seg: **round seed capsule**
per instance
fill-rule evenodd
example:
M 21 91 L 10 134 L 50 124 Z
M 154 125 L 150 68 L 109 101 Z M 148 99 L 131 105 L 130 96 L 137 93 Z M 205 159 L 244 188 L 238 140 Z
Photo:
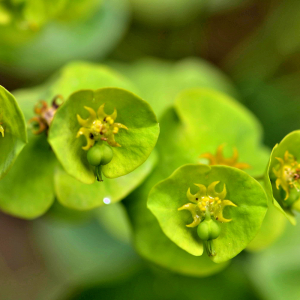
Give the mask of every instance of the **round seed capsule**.
M 103 144 L 102 147 L 102 159 L 100 164 L 102 165 L 106 165 L 107 164 L 111 161 L 113 157 L 113 153 L 112 149 L 109 145 L 105 144 Z
M 221 231 L 221 229 L 219 225 L 216 221 L 211 220 L 210 227 L 210 239 L 215 239 L 220 235 Z
M 201 222 L 198 226 L 197 231 L 197 233 L 201 240 L 206 241 L 215 239 L 220 235 L 221 229 L 218 223 L 215 221 L 211 219 L 209 220 L 205 220 Z
M 87 159 L 90 165 L 91 164 L 93 166 L 105 165 L 109 163 L 112 159 L 113 157 L 113 153 L 112 148 L 108 145 L 104 143 L 96 143 L 93 147 L 88 150 L 87 155 Z
M 98 143 L 96 144 L 88 150 L 87 155 L 87 159 L 90 165 L 95 166 L 96 166 L 100 165 L 102 158 L 102 147 Z
M 204 221 L 200 223 L 197 228 L 197 233 L 201 240 L 205 241 L 209 240 L 210 235 L 209 226 L 206 221 Z

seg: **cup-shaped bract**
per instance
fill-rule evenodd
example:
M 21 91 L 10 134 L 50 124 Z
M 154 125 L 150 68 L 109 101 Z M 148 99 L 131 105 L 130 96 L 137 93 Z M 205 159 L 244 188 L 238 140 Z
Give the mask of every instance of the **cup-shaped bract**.
M 296 222 L 293 211 L 296 210 L 300 211 L 300 143 L 300 130 L 297 130 L 290 133 L 284 137 L 282 141 L 273 148 L 265 175 L 265 184 L 268 197 L 279 210 L 288 218 L 291 223 L 295 225 Z
M 110 163 L 102 166 L 101 170 L 106 178 L 116 178 L 130 173 L 143 163 L 148 157 L 152 151 L 156 143 L 159 133 L 159 126 L 155 116 L 149 104 L 132 93 L 122 89 L 116 88 L 104 88 L 96 90 L 82 90 L 72 94 L 58 110 L 51 125 L 48 139 L 55 153 L 65 170 L 71 175 L 77 179 L 85 183 L 90 184 L 95 181 L 95 176 L 93 167 L 87 162 L 87 154 L 84 149 L 89 138 L 93 142 L 94 134 L 102 126 L 102 122 L 107 122 L 106 114 L 110 116 L 109 122 L 112 124 L 119 124 L 125 127 L 115 134 L 114 129 L 105 128 L 111 133 L 102 140 L 111 145 L 113 152 L 113 157 Z M 102 120 L 103 108 L 105 104 L 105 115 Z M 87 134 L 85 132 L 82 128 L 86 128 Z M 86 120 L 84 125 L 82 120 Z
M 133 235 L 135 248 L 140 255 L 153 262 L 166 268 L 180 273 L 197 276 L 206 276 L 219 271 L 225 265 L 221 264 L 206 263 L 210 261 L 205 253 L 202 257 L 194 256 L 180 248 L 167 237 L 161 229 L 156 218 L 146 207 L 148 193 L 155 184 L 171 175 L 173 171 L 184 164 L 200 162 L 200 154 L 210 152 L 214 154 L 219 145 L 227 143 L 225 150 L 231 151 L 233 147 L 237 148 L 240 155 L 238 162 L 248 163 L 252 168 L 244 170 L 256 176 L 264 172 L 270 152 L 261 144 L 261 128 L 253 115 L 233 99 L 219 92 L 209 89 L 199 88 L 184 91 L 179 94 L 174 108 L 169 108 L 162 117 L 160 121 L 161 130 L 157 145 L 158 155 L 158 162 L 156 167 L 144 183 L 125 200 L 125 205 L 133 227 Z M 231 153 L 226 152 L 224 157 L 230 157 Z M 227 209 L 237 209 L 234 207 L 225 209 L 225 217 Z M 198 132 L 191 135 L 192 130 Z M 188 211 L 181 214 L 189 215 Z M 253 156 L 254 152 L 259 154 Z
M 29 132 L 29 139 L 28 143 L 24 149 L 20 154 L 15 164 L 8 174 L 0 182 L 0 207 L 2 211 L 17 217 L 27 219 L 33 219 L 38 217 L 45 213 L 53 203 L 54 199 L 53 174 L 55 165 L 58 163 L 46 140 L 45 136 L 34 136 Z
M 85 185 L 68 175 L 57 166 L 58 162 L 47 140 L 46 131 L 36 136 L 29 131 L 29 143 L 20 154 L 13 168 L 0 183 L 0 208 L 7 213 L 25 219 L 33 219 L 45 213 L 52 204 L 56 196 L 63 205 L 79 210 L 87 210 L 107 203 L 119 201 L 139 185 L 151 171 L 155 163 L 155 157 L 150 159 L 136 170 L 129 174 L 120 178 L 109 180 L 102 184 Z M 54 96 L 61 95 L 66 99 L 74 91 L 85 88 L 92 89 L 103 87 L 119 87 L 134 90 L 134 86 L 125 78 L 105 66 L 81 62 L 73 62 L 64 67 L 52 78 L 41 86 L 15 91 L 15 95 L 27 121 L 34 117 L 34 107 L 39 100 L 45 100 L 50 106 Z M 0 132 L 0 140 L 2 136 Z
M 224 164 L 242 169 L 249 174 L 253 176 L 260 176 L 264 173 L 270 151 L 262 144 L 262 131 L 261 126 L 257 119 L 244 107 L 233 99 L 225 95 L 210 89 L 190 89 L 182 92 L 178 95 L 175 104 L 175 111 L 179 118 L 180 124 L 177 135 L 185 137 L 186 141 L 184 145 L 180 145 L 179 149 L 185 147 L 193 159 L 185 163 L 191 163 L 199 161 L 204 163 L 203 159 L 206 159 L 208 164 L 214 164 L 209 157 L 223 158 L 221 163 L 221 159 L 217 160 L 217 164 Z M 198 155 L 196 159 L 196 151 Z
M 21 22 L 21 27 L 18 31 L 14 26 L 1 26 L 0 39 L 0 61 L 1 67 L 9 73 L 17 72 L 18 77 L 23 77 L 43 75 L 44 76 L 56 70 L 63 64 L 71 60 L 82 59 L 90 60 L 94 58 L 102 58 L 108 54 L 115 46 L 126 31 L 129 18 L 129 7 L 127 1 L 121 0 L 102 0 L 72 1 L 61 0 L 50 1 L 38 0 L 30 1 L 35 6 L 37 2 L 40 9 L 36 10 L 35 16 L 42 20 L 44 14 L 40 11 L 42 6 L 45 10 L 44 13 L 49 16 L 60 7 L 65 7 L 56 20 L 52 19 L 43 30 L 38 31 L 34 30 L 24 30 L 24 22 Z M 56 1 L 60 2 L 60 5 L 56 5 Z M 68 22 L 71 18 L 73 22 Z M 85 34 L 78 34 L 80 32 Z
M 4 177 L 11 167 L 19 154 L 27 142 L 27 132 L 24 117 L 15 99 L 12 94 L 7 91 L 4 87 L 0 86 L 0 153 L 0 179 Z
M 259 293 L 265 295 L 266 299 L 278 300 L 285 299 L 298 299 L 300 295 L 298 279 L 300 275 L 300 259 L 299 255 L 300 247 L 299 241 L 300 231 L 300 226 L 291 226 L 289 223 L 283 236 L 271 247 L 261 252 L 251 256 L 247 269 L 247 273 L 251 282 Z M 296 218 L 299 223 L 299 213 Z
M 268 198 L 268 209 L 260 230 L 253 240 L 249 244 L 246 249 L 247 251 L 254 252 L 258 252 L 263 250 L 269 247 L 284 234 L 285 229 L 288 222 L 286 217 L 275 207 Z
M 157 158 L 154 150 L 145 163 L 144 163 L 132 172 L 124 176 L 112 179 L 107 179 L 100 183 L 95 181 L 93 184 L 85 184 L 71 176 L 62 169 L 62 167 L 57 167 L 54 176 L 54 182 L 55 192 L 57 199 L 63 206 L 81 211 L 88 210 L 101 206 L 108 205 L 119 201 L 126 197 L 131 192 L 142 183 L 152 170 Z
M 243 250 L 256 235 L 260 228 L 267 210 L 267 198 L 263 189 L 259 183 L 246 173 L 235 168 L 224 166 L 186 165 L 177 170 L 168 178 L 157 184 L 151 191 L 148 198 L 148 207 L 156 217 L 164 233 L 177 245 L 191 254 L 197 256 L 203 255 L 203 243 L 197 234 L 197 228 L 192 228 L 185 226 L 191 223 L 191 211 L 185 212 L 177 210 L 192 200 L 200 208 L 204 196 L 209 201 L 217 203 L 205 204 L 215 221 L 219 222 L 221 229 L 220 235 L 213 241 L 214 253 L 210 257 L 214 262 L 218 263 L 226 261 L 234 257 Z
M 219 272 L 225 268 L 228 264 L 228 262 L 217 264 L 211 261 L 205 253 L 201 257 L 191 255 L 175 244 L 165 235 L 155 217 L 147 207 L 147 197 L 149 189 L 151 189 L 156 182 L 156 178 L 150 175 L 150 178 L 141 186 L 132 193 L 123 202 L 125 205 L 133 230 L 133 243 L 137 252 L 143 257 L 159 266 L 180 274 L 199 277 L 206 277 Z
M 199 58 L 189 57 L 174 63 L 167 61 L 150 58 L 145 58 L 137 61 L 129 65 L 111 62 L 112 66 L 128 77 L 139 89 L 139 94 L 142 98 L 147 100 L 156 114 L 159 121 L 166 109 L 172 106 L 178 93 L 184 90 L 192 88 L 209 88 L 237 98 L 238 94 L 233 85 L 227 77 L 215 67 L 208 62 Z

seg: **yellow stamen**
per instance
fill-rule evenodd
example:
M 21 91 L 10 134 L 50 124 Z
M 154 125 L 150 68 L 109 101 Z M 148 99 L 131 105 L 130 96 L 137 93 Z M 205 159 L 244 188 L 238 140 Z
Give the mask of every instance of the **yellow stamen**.
M 300 165 L 297 161 L 295 157 L 287 151 L 283 154 L 283 159 L 279 157 L 275 157 L 275 158 L 279 163 L 272 170 L 275 176 L 277 177 L 275 183 L 277 189 L 280 189 L 280 187 L 284 190 L 286 194 L 284 200 L 286 200 L 289 198 L 291 189 L 294 188 L 298 191 L 300 190 Z
M 128 130 L 128 129 L 125 125 L 118 123 L 114 123 L 117 116 L 117 112 L 115 108 L 114 111 L 111 115 L 107 115 L 104 111 L 105 104 L 102 104 L 97 111 L 97 114 L 92 108 L 88 107 L 83 107 L 88 111 L 90 115 L 87 119 L 83 119 L 77 114 L 78 123 L 82 126 L 77 133 L 77 137 L 84 135 L 87 141 L 87 145 L 81 148 L 87 150 L 94 145 L 95 141 L 107 141 L 108 144 L 113 147 L 121 147 L 121 145 L 116 142 L 114 135 L 118 133 L 120 128 Z
M 232 219 L 227 219 L 223 217 L 223 211 L 226 206 L 237 206 L 229 200 L 225 200 L 226 194 L 226 189 L 225 184 L 221 193 L 215 192 L 215 187 L 220 181 L 215 181 L 210 184 L 207 189 L 203 184 L 195 184 L 200 190 L 194 195 L 190 193 L 190 187 L 187 192 L 187 198 L 193 203 L 188 203 L 179 208 L 178 210 L 182 210 L 185 209 L 190 211 L 194 220 L 191 224 L 187 225 L 189 227 L 194 227 L 198 225 L 198 220 L 202 221 L 204 218 L 207 210 L 211 215 L 215 217 L 215 219 L 221 222 L 230 222 Z

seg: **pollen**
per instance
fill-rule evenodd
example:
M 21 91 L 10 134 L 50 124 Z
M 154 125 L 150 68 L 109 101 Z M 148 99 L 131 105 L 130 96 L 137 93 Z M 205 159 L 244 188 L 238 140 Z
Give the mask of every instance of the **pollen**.
M 234 167 L 242 170 L 250 168 L 250 164 L 238 162 L 239 154 L 238 155 L 238 150 L 235 148 L 233 148 L 233 156 L 229 158 L 225 158 L 223 154 L 223 149 L 224 151 L 225 144 L 221 144 L 217 149 L 215 155 L 214 155 L 210 153 L 205 153 L 201 155 L 200 154 L 200 158 L 205 158 L 209 160 L 209 165 L 224 165 Z
M 87 142 L 86 146 L 81 148 L 85 150 L 89 150 L 96 142 L 101 140 L 107 142 L 110 146 L 115 147 L 121 147 L 121 145 L 115 141 L 115 134 L 117 134 L 121 128 L 128 130 L 126 126 L 120 123 L 115 123 L 117 116 L 117 112 L 115 108 L 114 111 L 110 116 L 104 112 L 104 108 L 105 104 L 103 104 L 98 108 L 97 114 L 92 108 L 88 107 L 83 107 L 89 112 L 90 116 L 86 119 L 82 119 L 80 115 L 77 115 L 77 119 L 80 125 L 82 126 L 77 133 L 77 138 L 82 135 L 86 137 Z
M 215 189 L 216 185 L 220 183 L 217 181 L 213 182 L 207 187 L 201 184 L 195 184 L 200 190 L 194 195 L 190 193 L 190 187 L 187 192 L 187 197 L 190 202 L 177 209 L 180 210 L 189 210 L 193 218 L 193 222 L 185 226 L 190 227 L 195 227 L 199 225 L 201 221 L 205 218 L 205 214 L 208 213 L 212 216 L 217 220 L 221 222 L 230 222 L 232 219 L 226 219 L 223 215 L 223 211 L 226 206 L 232 206 L 237 207 L 234 203 L 229 200 L 225 199 L 227 193 L 225 183 L 222 192 L 217 192 Z M 195 199 L 201 199 L 201 203 L 197 200 Z
M 276 160 L 279 162 L 272 170 L 276 178 L 275 184 L 277 189 L 280 189 L 280 187 L 284 190 L 286 195 L 285 196 L 284 200 L 287 200 L 289 198 L 291 189 L 296 189 L 299 193 L 300 189 L 300 167 L 299 169 L 300 164 L 299 164 L 294 156 L 287 151 L 284 154 L 283 158 L 279 157 L 276 157 Z

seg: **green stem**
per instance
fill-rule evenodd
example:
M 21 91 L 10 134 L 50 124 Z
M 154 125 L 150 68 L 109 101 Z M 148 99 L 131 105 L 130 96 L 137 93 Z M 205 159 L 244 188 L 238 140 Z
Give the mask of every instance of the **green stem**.
M 103 182 L 101 169 L 101 165 L 97 166 L 95 169 L 96 177 L 97 181 L 102 182 Z
M 204 241 L 204 243 L 208 256 L 214 256 L 216 255 L 213 244 L 213 240 L 206 240 L 208 241 Z M 209 208 L 210 207 L 206 207 L 205 221 L 211 221 L 211 214 Z
M 214 251 L 213 240 L 207 240 L 209 241 L 205 241 L 204 243 L 208 256 L 215 256 L 216 254 L 215 249 Z
M 208 206 L 206 207 L 205 220 L 207 221 L 211 220 L 211 214 Z

